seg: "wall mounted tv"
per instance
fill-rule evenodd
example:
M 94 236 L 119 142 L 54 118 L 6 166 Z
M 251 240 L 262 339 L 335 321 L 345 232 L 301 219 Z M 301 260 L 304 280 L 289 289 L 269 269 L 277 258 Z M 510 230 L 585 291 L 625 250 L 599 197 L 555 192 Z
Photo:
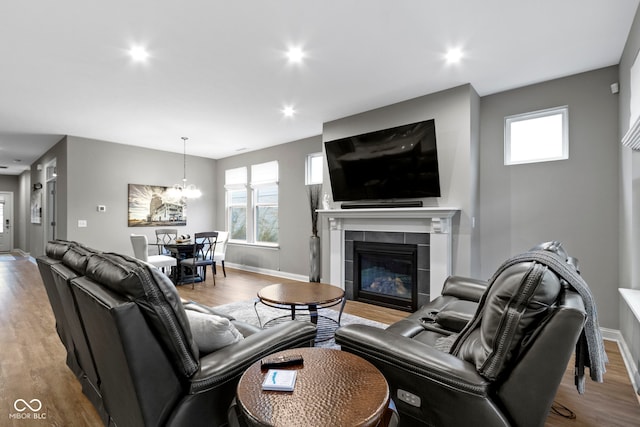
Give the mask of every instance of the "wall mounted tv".
M 392 128 L 325 142 L 325 149 L 334 201 L 376 200 L 431 197 L 441 196 L 440 188 L 435 127 L 435 121 L 432 119 Z

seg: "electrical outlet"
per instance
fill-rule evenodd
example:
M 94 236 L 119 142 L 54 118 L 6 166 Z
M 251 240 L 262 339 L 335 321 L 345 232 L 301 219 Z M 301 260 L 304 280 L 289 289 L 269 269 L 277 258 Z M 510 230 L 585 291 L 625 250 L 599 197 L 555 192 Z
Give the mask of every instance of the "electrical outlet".
M 81 228 L 87 227 L 87 221 L 85 220 L 78 220 L 78 227 Z
M 421 401 L 420 397 L 407 391 L 400 389 L 398 389 L 397 394 L 398 399 L 412 406 L 417 407 L 419 408 L 421 405 Z

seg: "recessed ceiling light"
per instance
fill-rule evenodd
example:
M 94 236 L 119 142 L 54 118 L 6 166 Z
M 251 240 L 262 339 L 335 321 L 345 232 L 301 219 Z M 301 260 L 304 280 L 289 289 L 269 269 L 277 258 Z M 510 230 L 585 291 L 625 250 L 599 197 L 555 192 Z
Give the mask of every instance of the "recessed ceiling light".
M 301 48 L 299 47 L 292 47 L 287 51 L 286 55 L 290 63 L 300 63 L 305 56 L 305 54 Z
M 293 117 L 296 112 L 293 106 L 285 106 L 282 110 L 282 114 L 286 117 Z
M 463 56 L 463 51 L 459 48 L 451 48 L 453 49 L 449 49 L 445 56 L 446 61 L 449 63 L 457 63 L 461 60 Z
M 132 46 L 129 50 L 129 54 L 134 61 L 139 62 L 144 62 L 148 59 L 149 55 L 149 53 L 144 47 L 140 46 Z

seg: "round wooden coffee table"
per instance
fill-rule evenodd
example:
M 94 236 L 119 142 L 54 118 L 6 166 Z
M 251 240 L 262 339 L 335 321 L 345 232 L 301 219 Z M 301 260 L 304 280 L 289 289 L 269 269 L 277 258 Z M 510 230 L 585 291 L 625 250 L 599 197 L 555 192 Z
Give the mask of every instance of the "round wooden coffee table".
M 267 371 L 261 369 L 259 361 L 250 366 L 240 379 L 237 389 L 237 401 L 241 412 L 251 426 L 378 426 L 385 417 L 390 402 L 389 387 L 381 372 L 373 365 L 361 357 L 339 350 L 319 348 L 301 348 L 282 351 L 274 355 L 301 354 L 304 360 L 303 366 L 284 368 L 298 370 L 293 392 L 271 391 L 263 391 L 261 386 Z
M 325 341 L 333 337 L 333 333 L 339 325 L 346 300 L 344 290 L 336 286 L 321 283 L 285 282 L 264 287 L 257 293 L 258 299 L 254 304 L 254 308 L 261 326 L 267 327 L 280 321 L 287 319 L 296 320 L 296 316 L 308 316 L 310 321 L 318 326 L 316 342 Z M 258 302 L 270 307 L 291 311 L 290 315 L 280 316 L 270 320 L 263 325 L 260 319 L 257 308 Z M 331 318 L 319 315 L 317 310 L 338 305 L 341 304 L 337 321 Z M 300 309 L 308 313 L 299 313 Z

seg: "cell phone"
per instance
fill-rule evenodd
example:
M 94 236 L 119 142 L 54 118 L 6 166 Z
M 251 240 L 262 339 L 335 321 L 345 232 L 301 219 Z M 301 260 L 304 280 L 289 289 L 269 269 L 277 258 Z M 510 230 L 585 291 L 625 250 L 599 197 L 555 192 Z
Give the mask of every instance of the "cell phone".
M 266 357 L 261 360 L 261 369 L 266 369 L 282 367 L 290 366 L 303 365 L 303 359 L 302 355 L 298 354 L 291 354 L 293 355 L 270 356 Z

